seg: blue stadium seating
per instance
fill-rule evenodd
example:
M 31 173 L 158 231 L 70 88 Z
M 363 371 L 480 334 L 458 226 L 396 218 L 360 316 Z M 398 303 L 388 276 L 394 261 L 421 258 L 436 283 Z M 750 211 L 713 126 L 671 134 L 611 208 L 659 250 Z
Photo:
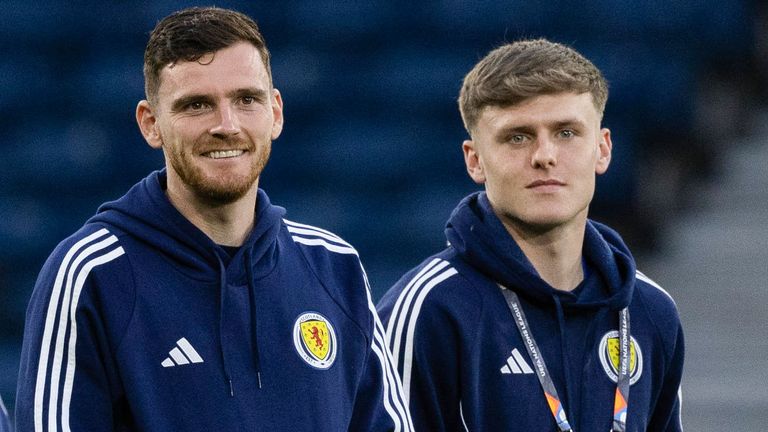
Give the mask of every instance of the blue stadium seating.
M 466 136 L 455 103 L 463 76 L 486 51 L 506 41 L 542 36 L 573 45 L 602 68 L 612 88 L 604 123 L 614 130 L 614 156 L 610 172 L 599 180 L 593 211 L 598 218 L 611 218 L 616 209 L 633 209 L 644 161 L 650 152 L 669 151 L 674 139 L 694 135 L 696 82 L 713 62 L 739 64 L 753 55 L 751 4 L 748 0 L 653 0 L 649 1 L 607 0 L 533 2 L 524 0 L 347 2 L 290 0 L 282 2 L 219 1 L 217 5 L 247 12 L 259 21 L 272 52 L 274 81 L 285 99 L 285 133 L 274 143 L 272 159 L 260 182 L 277 204 L 287 206 L 289 218 L 327 227 L 353 243 L 360 251 L 377 297 L 406 270 L 443 245 L 443 225 L 456 201 L 477 187 L 466 176 L 459 144 Z M 147 35 L 159 18 L 191 2 L 168 0 L 144 3 L 90 0 L 79 2 L 7 0 L 0 16 L 0 208 L 0 365 L 0 391 L 8 405 L 13 405 L 13 349 L 20 341 L 25 306 L 38 269 L 53 246 L 79 226 L 105 200 L 116 198 L 147 172 L 162 166 L 162 154 L 147 147 L 134 124 L 134 108 L 143 95 L 142 57 Z

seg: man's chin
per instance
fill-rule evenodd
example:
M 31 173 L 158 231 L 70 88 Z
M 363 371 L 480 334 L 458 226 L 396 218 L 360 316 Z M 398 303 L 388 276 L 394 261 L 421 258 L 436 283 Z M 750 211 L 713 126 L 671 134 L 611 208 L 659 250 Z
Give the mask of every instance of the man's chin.
M 201 200 L 216 205 L 226 205 L 237 201 L 244 197 L 254 186 L 256 179 L 250 180 L 242 180 L 236 181 L 205 181 L 194 185 L 190 185 Z

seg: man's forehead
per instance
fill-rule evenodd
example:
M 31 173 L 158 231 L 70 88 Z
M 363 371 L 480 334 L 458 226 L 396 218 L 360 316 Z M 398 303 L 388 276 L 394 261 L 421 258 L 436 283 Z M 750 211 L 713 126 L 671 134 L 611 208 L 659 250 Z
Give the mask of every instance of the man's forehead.
M 177 65 L 187 63 L 197 63 L 201 65 L 206 65 L 211 63 L 214 59 L 216 55 L 216 52 L 208 52 L 210 53 L 205 53 L 193 60 L 179 59 L 168 63 L 161 69 L 166 69 L 170 70 L 175 68 Z
M 162 68 L 159 75 L 160 81 L 159 94 L 174 94 L 179 92 L 224 90 L 234 88 L 254 87 L 266 90 L 270 87 L 268 74 L 257 49 L 249 43 L 239 43 L 215 52 L 205 54 L 198 59 L 190 61 L 184 60 L 170 63 Z
M 187 72 L 210 73 L 229 71 L 238 71 L 242 73 L 255 72 L 259 75 L 268 75 L 260 54 L 254 46 L 245 42 L 241 42 L 214 52 L 205 53 L 193 60 L 180 59 L 165 65 L 160 71 L 161 76 L 164 74 L 173 74 Z
M 478 123 L 483 123 L 487 126 L 505 126 L 518 123 L 523 124 L 532 122 L 557 123 L 576 121 L 589 122 L 593 117 L 600 118 L 592 101 L 591 93 L 557 93 L 555 94 L 545 94 L 525 99 L 515 104 L 506 106 L 490 105 L 483 108 L 480 114 Z

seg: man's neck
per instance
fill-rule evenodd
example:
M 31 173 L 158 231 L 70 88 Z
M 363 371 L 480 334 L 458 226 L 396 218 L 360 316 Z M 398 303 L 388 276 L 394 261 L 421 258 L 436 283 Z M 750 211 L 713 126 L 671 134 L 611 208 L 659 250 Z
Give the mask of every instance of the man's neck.
M 582 223 L 575 223 L 540 232 L 532 232 L 502 219 L 504 226 L 537 271 L 542 279 L 558 290 L 571 291 L 577 287 L 584 278 L 582 263 L 582 251 L 586 220 Z
M 166 193 L 173 206 L 194 225 L 203 232 L 217 244 L 225 246 L 241 246 L 245 241 L 255 225 L 255 213 L 257 193 L 257 188 L 256 184 L 242 197 L 236 201 L 226 204 L 213 204 L 201 199 L 186 187 L 177 187 L 169 182 Z

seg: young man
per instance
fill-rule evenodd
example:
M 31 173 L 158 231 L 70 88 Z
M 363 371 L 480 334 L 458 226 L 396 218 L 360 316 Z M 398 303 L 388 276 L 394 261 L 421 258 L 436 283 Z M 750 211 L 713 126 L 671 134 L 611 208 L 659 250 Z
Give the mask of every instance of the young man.
M 636 269 L 633 258 L 616 232 L 587 218 L 588 207 L 594 193 L 595 177 L 608 169 L 612 147 L 610 131 L 599 126 L 607 97 L 607 84 L 595 66 L 571 48 L 544 40 L 528 40 L 505 45 L 486 55 L 465 78 L 459 99 L 461 114 L 471 138 L 462 144 L 468 174 L 486 190 L 466 197 L 453 212 L 446 226 L 449 247 L 409 272 L 380 300 L 379 311 L 386 324 L 387 340 L 397 364 L 417 430 L 436 431 L 681 431 L 679 390 L 683 363 L 683 336 L 675 304 L 666 292 Z
M 141 132 L 151 147 L 163 150 L 167 167 L 142 180 L 117 201 L 106 203 L 76 234 L 60 243 L 47 262 L 37 282 L 28 311 L 19 381 L 16 416 L 19 431 L 273 431 L 413 430 L 400 384 L 384 342 L 383 329 L 370 299 L 366 278 L 354 248 L 330 232 L 283 219 L 284 210 L 272 204 L 257 182 L 270 153 L 271 142 L 280 135 L 283 125 L 283 101 L 272 85 L 269 54 L 255 22 L 240 13 L 216 8 L 191 8 L 163 19 L 149 36 L 144 65 L 147 98 L 138 104 L 136 116 Z

